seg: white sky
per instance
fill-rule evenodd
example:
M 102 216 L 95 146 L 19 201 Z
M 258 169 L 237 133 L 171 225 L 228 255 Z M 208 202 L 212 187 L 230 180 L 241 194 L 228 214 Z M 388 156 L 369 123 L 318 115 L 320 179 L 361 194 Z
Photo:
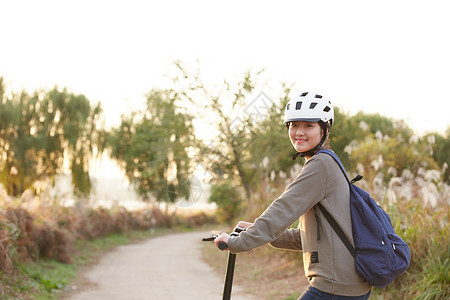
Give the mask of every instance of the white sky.
M 0 76 L 17 89 L 51 88 L 55 85 L 69 88 L 71 92 L 84 94 L 92 101 L 102 101 L 108 124 L 118 124 L 121 113 L 137 108 L 144 100 L 144 95 L 152 88 L 163 87 L 169 83 L 165 75 L 171 70 L 171 63 L 175 58 L 191 64 L 199 58 L 203 74 L 213 82 L 219 83 L 224 78 L 231 79 L 249 69 L 266 68 L 268 75 L 274 82 L 282 80 L 295 83 L 300 91 L 311 90 L 320 92 L 338 106 L 352 113 L 362 110 L 404 120 L 419 133 L 430 131 L 444 132 L 449 125 L 450 91 L 450 55 L 448 6 L 445 1 L 335 1 L 196 1 L 176 0 L 154 1 L 42 1 L 0 1 Z M 264 90 L 269 96 L 271 90 Z

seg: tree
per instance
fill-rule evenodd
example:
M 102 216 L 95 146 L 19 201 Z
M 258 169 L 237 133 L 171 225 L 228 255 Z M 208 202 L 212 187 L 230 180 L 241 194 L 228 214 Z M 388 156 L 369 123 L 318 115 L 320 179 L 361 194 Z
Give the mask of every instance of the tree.
M 210 202 L 216 203 L 218 207 L 217 216 L 219 222 L 224 221 L 228 223 L 232 222 L 234 218 L 235 218 L 239 211 L 240 205 L 242 202 L 241 195 L 232 183 L 228 180 L 224 180 L 216 184 L 211 187 L 211 193 L 209 199 Z
M 94 146 L 99 147 L 101 152 L 100 130 L 98 128 L 98 121 L 101 114 L 101 108 L 100 103 L 93 108 L 85 96 L 68 93 L 66 89 L 59 91 L 56 87 L 50 91 L 36 91 L 31 95 L 24 91 L 17 94 L 6 94 L 3 79 L 0 78 L 0 181 L 5 184 L 8 194 L 19 195 L 26 189 L 30 188 L 35 181 L 50 178 L 63 170 L 64 158 L 68 159 L 75 193 L 86 196 L 90 191 L 91 186 L 88 167 Z
M 382 184 L 388 184 L 391 178 L 399 176 L 405 170 L 409 170 L 413 174 L 418 174 L 420 169 L 438 169 L 438 166 L 429 153 L 429 147 L 424 143 L 418 140 L 417 142 L 404 140 L 400 134 L 394 136 L 384 135 L 379 132 L 376 134 L 368 134 L 365 139 L 355 143 L 350 147 L 346 149 L 354 165 L 358 165 L 360 170 L 368 181 L 374 180 L 376 176 L 382 175 Z
M 244 192 L 247 202 L 251 202 L 251 181 L 255 174 L 249 164 L 251 155 L 249 145 L 255 137 L 255 121 L 250 114 L 245 114 L 245 109 L 248 99 L 255 90 L 257 78 L 263 71 L 252 72 L 248 70 L 237 83 L 232 83 L 225 80 L 218 92 L 213 92 L 207 88 L 200 78 L 200 72 L 191 73 L 179 61 L 175 63 L 179 74 L 173 79 L 180 94 L 198 109 L 197 115 L 207 115 L 209 119 L 214 120 L 210 127 L 218 133 L 210 144 L 200 148 L 202 161 L 198 162 L 217 175 L 217 180 L 226 179 L 233 181 L 238 180 Z
M 251 165 L 256 166 L 260 169 L 261 164 L 267 156 L 267 163 L 264 169 L 277 172 L 282 171 L 286 172 L 289 169 L 295 164 L 291 159 L 295 151 L 291 146 L 286 127 L 283 123 L 285 107 L 290 98 L 289 98 L 292 86 L 283 82 L 281 95 L 277 98 L 273 98 L 273 103 L 265 117 L 262 121 L 255 129 L 255 138 L 250 145 L 251 159 Z M 300 159 L 296 162 L 304 163 Z
M 331 129 L 330 136 L 330 141 L 331 147 L 341 159 L 344 165 L 350 169 L 355 167 L 354 160 L 350 157 L 346 148 L 353 143 L 362 142 L 366 137 L 374 136 L 378 132 L 381 134 L 408 141 L 412 135 L 412 131 L 401 121 L 395 121 L 378 114 L 369 114 L 362 112 L 360 112 L 353 116 L 351 116 L 343 112 L 338 107 L 334 107 L 335 113 L 335 122 Z
M 146 110 L 133 112 L 130 117 L 122 116 L 122 121 L 119 127 L 112 130 L 107 144 L 111 151 L 111 157 L 117 160 L 124 169 L 128 178 L 136 187 L 138 193 L 145 200 L 149 200 L 152 195 L 160 202 L 175 202 L 178 198 L 189 197 L 190 191 L 189 179 L 191 175 L 189 152 L 195 143 L 195 139 L 193 131 L 192 118 L 180 104 L 179 95 L 172 90 L 151 90 L 147 96 Z

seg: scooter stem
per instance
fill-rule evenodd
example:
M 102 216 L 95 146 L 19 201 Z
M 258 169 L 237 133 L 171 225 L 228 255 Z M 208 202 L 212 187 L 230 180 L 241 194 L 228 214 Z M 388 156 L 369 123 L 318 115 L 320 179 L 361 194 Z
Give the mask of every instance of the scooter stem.
M 235 254 L 230 251 L 229 250 L 228 257 L 227 265 L 223 295 L 223 300 L 230 300 L 231 298 L 232 285 L 234 273 L 236 257 L 236 254 Z M 244 231 L 245 229 L 240 227 L 236 227 L 233 233 L 230 234 L 230 236 L 238 236 L 240 232 Z M 227 247 L 226 243 L 225 246 Z
M 234 272 L 236 258 L 236 254 L 229 252 L 228 255 L 227 268 L 226 272 L 224 288 L 223 293 L 223 300 L 227 300 L 231 299 L 231 295 L 232 287 Z

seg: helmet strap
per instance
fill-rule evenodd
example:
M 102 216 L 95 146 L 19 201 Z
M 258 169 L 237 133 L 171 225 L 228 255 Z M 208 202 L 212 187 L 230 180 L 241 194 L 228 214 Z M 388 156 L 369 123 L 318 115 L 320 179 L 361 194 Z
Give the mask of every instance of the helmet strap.
M 298 152 L 293 155 L 292 159 L 294 160 L 299 156 L 304 157 L 308 156 L 310 157 L 316 154 L 322 147 L 327 137 L 327 135 L 324 135 L 318 145 L 317 145 L 313 148 L 307 151 L 303 152 Z

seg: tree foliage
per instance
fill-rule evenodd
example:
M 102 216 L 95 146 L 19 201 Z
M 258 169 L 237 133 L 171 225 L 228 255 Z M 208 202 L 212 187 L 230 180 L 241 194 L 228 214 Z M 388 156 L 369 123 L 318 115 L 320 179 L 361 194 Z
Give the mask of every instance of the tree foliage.
M 198 71 L 193 73 L 188 71 L 180 62 L 175 62 L 179 74 L 174 80 L 180 94 L 198 109 L 202 110 L 209 120 L 213 120 L 212 124 L 208 124 L 212 131 L 218 133 L 209 145 L 203 145 L 199 150 L 203 159 L 198 162 L 217 175 L 216 180 L 227 179 L 234 181 L 239 181 L 247 200 L 251 201 L 251 188 L 250 183 L 254 175 L 249 165 L 251 156 L 248 145 L 255 139 L 255 122 L 251 115 L 244 112 L 249 97 L 253 95 L 257 84 L 256 78 L 262 71 L 254 73 L 247 71 L 238 82 L 232 83 L 225 80 L 223 85 L 216 93 L 207 88 L 201 79 Z
M 276 172 L 285 171 L 292 167 L 294 163 L 291 158 L 295 153 L 295 149 L 291 146 L 286 126 L 283 123 L 285 106 L 290 99 L 289 96 L 291 92 L 291 86 L 285 83 L 282 83 L 282 91 L 279 97 L 272 99 L 273 103 L 262 121 L 255 127 L 255 137 L 250 145 L 251 161 L 251 165 L 261 169 L 261 164 L 267 156 L 267 164 L 262 168 Z M 302 163 L 299 159 L 298 162 Z
M 408 141 L 412 135 L 412 131 L 402 122 L 392 120 L 379 114 L 371 114 L 360 112 L 352 116 L 342 111 L 339 107 L 335 107 L 335 123 L 332 127 L 330 135 L 331 147 L 336 152 L 343 162 L 349 169 L 356 167 L 357 161 L 348 155 L 350 154 L 345 150 L 350 144 L 360 142 L 369 137 L 373 136 L 378 133 L 392 137 L 399 137 L 406 141 Z
M 189 179 L 192 175 L 189 156 L 189 152 L 195 142 L 191 116 L 179 104 L 179 95 L 172 90 L 151 90 L 147 97 L 146 108 L 141 111 L 135 111 L 130 117 L 122 116 L 120 127 L 112 129 L 107 145 L 111 150 L 111 157 L 117 160 L 124 169 L 127 177 L 135 186 L 138 192 L 144 200 L 149 200 L 152 195 L 157 201 L 174 202 L 177 198 L 189 197 L 190 189 Z
M 271 91 L 270 107 L 266 107 L 263 118 L 249 112 L 251 102 L 261 91 L 268 92 L 260 83 L 261 71 L 249 71 L 233 82 L 226 80 L 216 88 L 209 87 L 201 80 L 200 71 L 190 72 L 179 62 L 175 62 L 178 72 L 171 90 L 152 90 L 148 95 L 145 109 L 136 111 L 130 116 L 122 116 L 121 125 L 112 129 L 108 142 L 112 157 L 118 161 L 141 196 L 146 200 L 152 195 L 159 200 L 174 202 L 177 197 L 189 196 L 189 181 L 194 165 L 201 165 L 216 176 L 219 183 L 225 179 L 240 187 L 249 204 L 255 191 L 261 188 L 260 180 L 270 172 L 288 172 L 293 165 L 303 161 L 292 162 L 291 157 L 294 152 L 283 124 L 284 107 L 294 86 L 283 82 L 277 94 Z M 72 173 L 72 182 L 77 193 L 87 195 L 91 188 L 88 166 L 95 146 L 102 153 L 106 132 L 97 128 L 101 110 L 100 105 L 92 106 L 86 97 L 55 88 L 49 91 L 7 93 L 2 77 L 0 79 L 0 180 L 11 194 L 18 195 L 26 189 L 31 187 L 35 181 L 53 177 L 66 165 Z M 406 169 L 416 172 L 420 167 L 443 168 L 445 172 L 444 179 L 449 183 L 450 130 L 444 136 L 434 132 L 419 139 L 403 122 L 375 114 L 360 113 L 351 116 L 335 105 L 335 123 L 331 129 L 330 140 L 331 147 L 341 158 L 348 170 L 354 170 L 359 165 L 370 166 L 382 156 L 384 173 L 391 167 L 399 172 Z M 196 119 L 206 121 L 203 129 L 211 132 L 214 137 L 207 145 L 195 138 L 193 123 Z
M 217 132 L 213 142 L 201 149 L 203 161 L 199 162 L 216 175 L 219 183 L 223 179 L 231 179 L 234 184 L 238 182 L 245 194 L 247 203 L 252 202 L 252 195 L 262 188 L 261 181 L 270 172 L 286 174 L 296 163 L 304 163 L 300 158 L 297 162 L 292 162 L 291 157 L 295 152 L 290 143 L 283 121 L 284 107 L 288 101 L 293 86 L 283 82 L 281 92 L 272 99 L 272 104 L 262 120 L 255 120 L 254 116 L 246 115 L 251 97 L 255 97 L 257 87 L 263 88 L 258 83 L 261 72 L 246 72 L 236 84 L 226 81 L 216 89 L 208 88 L 201 79 L 200 72 L 189 72 L 181 63 L 176 62 L 179 72 L 175 80 L 177 90 L 207 116 L 213 116 L 211 126 L 213 132 Z M 369 114 L 360 112 L 353 116 L 346 113 L 333 103 L 335 107 L 335 121 L 330 134 L 330 146 L 340 157 L 348 170 L 354 171 L 358 165 L 369 166 L 381 156 L 383 160 L 383 171 L 396 169 L 399 173 L 406 169 L 416 172 L 422 167 L 437 168 L 436 164 L 427 151 L 428 146 L 417 142 L 410 148 L 410 142 L 415 138 L 412 130 L 401 121 L 388 118 L 378 114 Z M 435 158 L 443 152 L 440 147 L 435 147 Z M 372 180 L 371 174 L 364 174 L 366 178 Z M 198 118 L 205 118 L 200 113 Z M 386 175 L 385 180 L 390 179 Z
M 219 222 L 223 221 L 228 223 L 232 222 L 234 218 L 238 213 L 240 209 L 242 203 L 242 199 L 241 195 L 233 184 L 230 180 L 223 180 L 219 182 L 212 186 L 209 201 L 217 204 L 218 208 L 217 214 L 216 214 Z
M 89 163 L 94 147 L 101 147 L 103 134 L 98 128 L 98 121 L 102 111 L 100 104 L 93 107 L 85 96 L 72 94 L 65 89 L 61 91 L 55 88 L 50 91 L 35 91 L 32 95 L 24 91 L 17 94 L 6 94 L 6 88 L 1 77 L 0 79 L 0 181 L 5 185 L 8 192 L 13 195 L 19 195 L 26 189 L 30 188 L 35 181 L 53 177 L 57 173 L 61 172 L 66 158 L 72 174 L 72 182 L 76 193 L 86 195 L 90 192 L 91 184 L 89 177 Z
M 359 142 L 354 143 L 353 146 L 346 149 L 351 156 L 353 163 L 358 165 L 359 171 L 369 179 L 374 180 L 377 175 L 383 174 L 382 183 L 387 184 L 392 177 L 400 176 L 401 172 L 408 170 L 414 174 L 418 173 L 420 169 L 438 169 L 438 166 L 431 156 L 427 154 L 428 149 L 421 143 L 406 142 L 399 136 L 393 138 L 387 135 L 378 134 L 378 135 L 369 136 Z

